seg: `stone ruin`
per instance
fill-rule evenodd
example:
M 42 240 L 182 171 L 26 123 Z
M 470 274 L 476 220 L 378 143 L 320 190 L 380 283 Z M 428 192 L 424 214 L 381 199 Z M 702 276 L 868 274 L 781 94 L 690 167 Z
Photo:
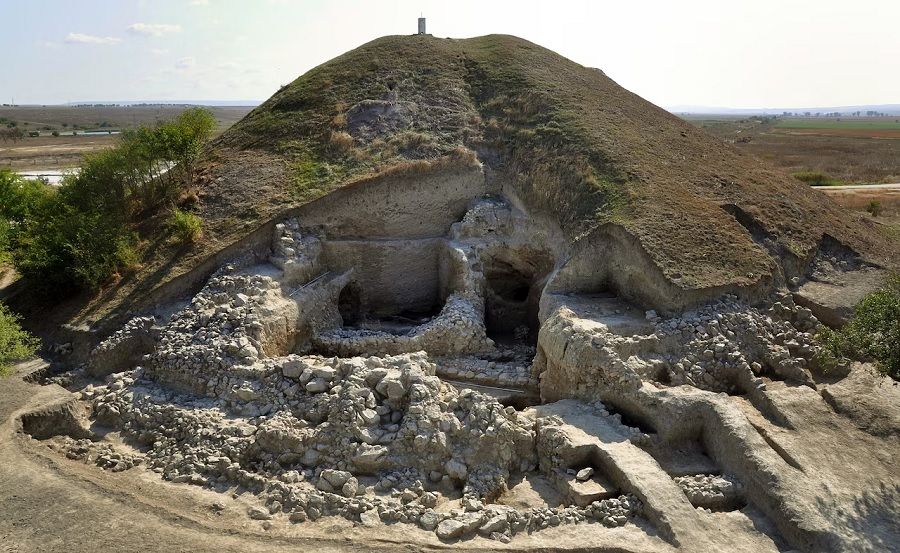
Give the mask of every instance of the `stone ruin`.
M 770 543 L 829 548 L 854 542 L 852 532 L 812 518 L 781 484 L 785 472 L 801 465 L 772 438 L 767 428 L 792 429 L 796 423 L 770 391 L 815 386 L 820 348 L 813 336 L 820 322 L 784 292 L 754 305 L 728 294 L 690 310 L 644 311 L 601 280 L 585 284 L 590 275 L 572 273 L 572 253 L 560 245 L 558 229 L 527 213 L 506 196 L 476 197 L 444 235 L 373 237 L 334 230 L 341 225 L 294 216 L 275 224 L 268 260 L 247 254 L 221 267 L 187 303 L 134 318 L 95 348 L 84 368 L 52 378 L 75 392 L 64 431 L 29 432 L 69 458 L 113 471 L 148 470 L 168 481 L 255 497 L 246 515 L 264 525 L 312 523 L 323 517 L 340 517 L 361 525 L 407 524 L 447 542 L 480 537 L 505 542 L 555 526 L 628 527 L 670 543 L 693 543 L 697 551 L 740 550 L 764 534 Z M 522 488 L 543 490 L 540 503 L 515 500 Z M 742 512 L 756 529 L 719 517 Z

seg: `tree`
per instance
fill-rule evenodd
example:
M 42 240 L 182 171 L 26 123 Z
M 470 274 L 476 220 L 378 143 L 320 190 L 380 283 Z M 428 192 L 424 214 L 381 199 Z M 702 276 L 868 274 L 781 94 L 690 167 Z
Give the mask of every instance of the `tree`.
M 187 182 L 193 182 L 195 175 L 195 165 L 201 153 L 203 144 L 210 138 L 216 126 L 216 121 L 212 113 L 207 109 L 199 107 L 194 107 L 183 112 L 174 122 L 176 139 L 174 143 L 173 158 L 182 167 Z
M 15 127 L 9 127 L 5 129 L 0 129 L 0 138 L 3 142 L 10 141 L 14 143 L 19 140 L 23 139 L 25 136 L 25 132 L 21 128 Z
M 56 296 L 80 289 L 91 289 L 109 280 L 122 270 L 136 265 L 138 237 L 134 231 L 140 221 L 162 208 L 171 208 L 181 189 L 193 181 L 196 163 L 202 151 L 204 141 L 210 137 L 215 127 L 215 120 L 209 111 L 202 108 L 191 108 L 172 121 L 151 127 L 142 126 L 126 132 L 117 146 L 85 156 L 79 173 L 65 177 L 57 189 L 35 181 L 27 181 L 8 171 L 0 173 L 0 215 L 5 223 L 0 226 L 0 246 L 5 245 L 16 268 L 37 287 Z M 199 237 L 200 220 L 189 214 L 184 218 L 192 240 Z

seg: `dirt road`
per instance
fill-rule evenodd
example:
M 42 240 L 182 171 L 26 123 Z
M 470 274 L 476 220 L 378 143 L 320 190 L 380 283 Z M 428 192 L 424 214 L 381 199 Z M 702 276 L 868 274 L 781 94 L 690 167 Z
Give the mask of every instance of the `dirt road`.
M 889 183 L 885 184 L 852 185 L 822 186 L 815 186 L 812 187 L 826 192 L 830 190 L 838 191 L 843 190 L 895 190 L 900 191 L 900 183 Z

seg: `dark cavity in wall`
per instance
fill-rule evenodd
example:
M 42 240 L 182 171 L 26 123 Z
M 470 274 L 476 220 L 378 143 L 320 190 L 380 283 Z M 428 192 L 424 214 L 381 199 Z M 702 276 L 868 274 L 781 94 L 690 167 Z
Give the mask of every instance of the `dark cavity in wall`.
M 366 308 L 366 304 L 361 298 L 365 295 L 358 283 L 352 282 L 343 288 L 338 299 L 338 307 L 344 328 L 350 328 L 382 331 L 397 335 L 405 335 L 416 327 L 428 322 L 440 313 L 443 304 L 437 302 L 427 305 L 418 305 L 414 308 L 391 310 L 381 306 L 376 312 Z
M 510 251 L 505 251 L 486 256 L 483 262 L 485 279 L 485 323 L 488 336 L 499 343 L 521 342 L 536 343 L 539 326 L 538 314 L 540 297 L 546 276 L 549 270 L 549 260 L 546 256 L 532 252 L 521 253 Z
M 356 326 L 360 321 L 362 315 L 361 310 L 359 286 L 356 283 L 352 282 L 343 288 L 339 296 L 338 305 L 341 318 L 344 326 Z

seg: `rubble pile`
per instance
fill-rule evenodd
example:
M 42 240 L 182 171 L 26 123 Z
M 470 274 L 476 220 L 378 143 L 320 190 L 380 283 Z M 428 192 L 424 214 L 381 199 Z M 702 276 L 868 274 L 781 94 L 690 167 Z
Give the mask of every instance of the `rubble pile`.
M 284 222 L 276 224 L 272 244 L 272 252 L 270 256 L 270 262 L 284 272 L 284 280 L 288 283 L 305 283 L 317 276 L 321 270 L 319 259 L 322 249 L 321 240 L 312 232 L 302 231 L 299 222 L 295 219 L 290 219 Z
M 214 395 L 223 393 L 226 388 L 229 374 L 241 374 L 253 370 L 275 333 L 288 334 L 290 330 L 284 327 L 288 321 L 266 320 L 260 310 L 268 302 L 276 304 L 282 302 L 280 284 L 268 275 L 237 274 L 233 266 L 226 266 L 210 279 L 205 287 L 194 297 L 189 305 L 174 315 L 161 332 L 155 350 L 149 357 L 147 365 L 154 377 L 164 382 L 203 394 Z
M 536 382 L 533 377 L 531 364 L 536 351 L 534 347 L 525 344 L 513 346 L 498 346 L 497 351 L 478 355 L 466 355 L 436 358 L 437 374 L 442 378 L 453 380 L 463 380 L 477 384 L 492 386 L 527 389 L 536 387 Z
M 141 454 L 118 451 L 112 444 L 104 442 L 98 442 L 87 438 L 77 439 L 67 436 L 59 436 L 54 438 L 49 445 L 52 449 L 61 453 L 69 459 L 82 461 L 112 472 L 119 472 L 128 470 L 141 464 L 144 459 Z
M 629 495 L 579 507 L 535 508 L 524 512 L 488 503 L 504 493 L 510 474 L 534 471 L 537 463 L 534 422 L 527 416 L 469 389 L 460 391 L 433 375 L 435 367 L 423 353 L 386 357 L 331 358 L 294 355 L 273 360 L 270 371 L 246 380 L 223 397 L 207 397 L 182 393 L 155 383 L 145 368 L 109 376 L 107 384 L 82 391 L 82 398 L 90 401 L 95 421 L 116 429 L 144 450 L 145 466 L 172 482 L 208 486 L 222 491 L 237 485 L 259 494 L 267 510 L 249 512 L 251 517 L 265 521 L 282 512 L 293 522 L 335 515 L 365 522 L 375 515 L 383 522 L 413 522 L 447 540 L 478 532 L 502 540 L 517 532 L 592 520 L 611 526 L 623 525 L 640 510 L 638 501 Z M 461 509 L 438 513 L 433 510 L 440 497 L 461 495 Z
M 742 381 L 752 381 L 753 377 L 765 373 L 785 379 L 808 384 L 814 382 L 808 370 L 820 349 L 813 337 L 820 325 L 809 309 L 794 305 L 789 295 L 784 295 L 767 309 L 747 307 L 732 297 L 666 320 L 659 319 L 651 312 L 649 318 L 656 326 L 656 337 L 663 341 L 674 341 L 679 347 L 667 356 L 669 381 L 674 385 L 687 384 L 715 392 L 728 391 L 733 392 Z
M 743 485 L 734 477 L 730 475 L 709 475 L 702 474 L 676 477 L 675 481 L 682 489 L 693 506 L 714 510 L 721 510 L 735 507 L 741 503 L 743 495 Z
M 760 376 L 810 385 L 814 383 L 810 370 L 819 369 L 821 346 L 814 338 L 820 324 L 809 309 L 794 304 L 789 295 L 781 295 L 765 305 L 752 307 L 727 294 L 722 299 L 673 317 L 662 317 L 654 311 L 647 311 L 645 316 L 647 329 L 637 332 L 621 332 L 604 324 L 592 324 L 563 304 L 542 326 L 543 344 L 561 348 L 576 344 L 583 359 L 573 367 L 549 364 L 544 351 L 539 350 L 535 365 L 542 383 L 542 393 L 551 397 L 564 397 L 567 393 L 590 402 L 599 389 L 637 390 L 646 380 L 665 386 L 687 385 L 707 391 L 739 394 L 766 386 Z
M 120 370 L 124 366 L 133 366 L 140 362 L 142 356 L 153 351 L 158 334 L 155 317 L 139 316 L 131 319 L 120 329 L 98 345 L 91 353 L 91 361 L 88 368 L 91 373 L 97 376 L 102 376 Z

